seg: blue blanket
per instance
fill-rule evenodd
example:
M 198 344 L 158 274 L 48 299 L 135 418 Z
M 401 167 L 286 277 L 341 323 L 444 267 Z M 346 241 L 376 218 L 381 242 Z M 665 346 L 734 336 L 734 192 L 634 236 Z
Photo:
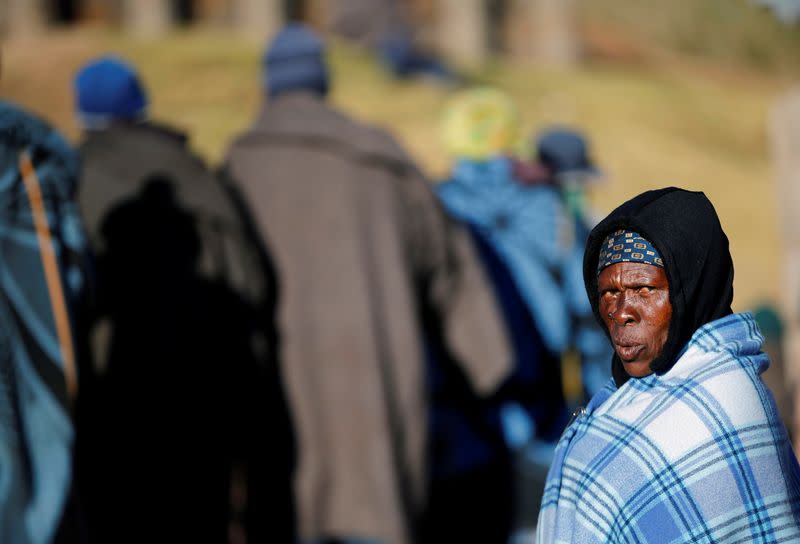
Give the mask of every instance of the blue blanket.
M 539 519 L 536 542 L 581 544 L 600 543 L 752 543 L 800 542 L 800 470 L 771 395 L 759 377 L 769 364 L 761 348 L 763 339 L 751 314 L 733 314 L 698 328 L 672 369 L 664 374 L 630 380 L 617 390 L 612 382 L 592 399 L 585 412 L 566 430 L 559 443 L 548 478 Z
M 583 286 L 582 263 L 587 232 L 583 222 L 570 217 L 557 188 L 549 185 L 525 186 L 513 179 L 510 160 L 504 157 L 495 157 L 487 161 L 460 160 L 455 163 L 450 179 L 438 186 L 438 194 L 448 212 L 456 218 L 471 225 L 489 244 L 504 263 L 522 299 L 527 306 L 538 332 L 546 347 L 553 355 L 559 356 L 570 347 L 576 348 L 581 356 L 583 384 L 590 394 L 596 393 L 610 376 L 610 348 L 605 336 L 596 323 Z
M 70 483 L 73 430 L 69 415 L 65 366 L 68 355 L 57 334 L 54 307 L 69 308 L 83 288 L 83 277 L 74 257 L 85 251 L 85 240 L 72 196 L 77 182 L 78 159 L 67 143 L 48 126 L 12 105 L 0 101 L 0 541 L 4 544 L 33 544 L 51 542 L 59 523 Z M 34 169 L 46 221 L 49 244 L 44 248 L 31 207 L 32 192 L 25 185 L 20 167 L 23 154 Z M 42 249 L 57 261 L 58 300 L 54 300 L 53 285 L 47 281 L 43 263 Z

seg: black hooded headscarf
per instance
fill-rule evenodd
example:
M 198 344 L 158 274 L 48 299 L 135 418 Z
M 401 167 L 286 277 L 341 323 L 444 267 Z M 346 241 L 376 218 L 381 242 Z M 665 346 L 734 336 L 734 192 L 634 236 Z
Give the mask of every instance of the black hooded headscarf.
M 599 312 L 598 279 L 597 269 L 600 249 L 607 235 L 621 229 L 637 232 L 654 246 L 662 257 L 668 282 L 672 314 L 667 340 L 661 353 L 649 366 L 658 375 L 669 370 L 682 350 L 696 330 L 703 325 L 732 313 L 731 304 L 733 297 L 733 268 L 728 239 L 723 230 L 713 205 L 702 192 L 693 192 L 672 187 L 645 192 L 622 204 L 592 230 L 587 243 L 583 266 L 585 286 L 596 318 L 608 335 L 605 323 Z M 613 354 L 612 372 L 618 387 L 629 379 L 618 356 Z

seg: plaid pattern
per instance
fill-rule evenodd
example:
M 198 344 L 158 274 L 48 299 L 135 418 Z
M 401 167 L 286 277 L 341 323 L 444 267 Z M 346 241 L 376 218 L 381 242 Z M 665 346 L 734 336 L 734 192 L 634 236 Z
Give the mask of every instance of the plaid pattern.
M 547 482 L 537 530 L 537 543 L 605 543 L 771 543 L 800 541 L 800 470 L 771 395 L 759 377 L 770 363 L 761 349 L 763 339 L 751 313 L 729 315 L 697 330 L 673 368 L 663 375 L 631 380 L 617 390 L 612 382 L 594 398 L 581 416 L 567 429 L 559 443 Z

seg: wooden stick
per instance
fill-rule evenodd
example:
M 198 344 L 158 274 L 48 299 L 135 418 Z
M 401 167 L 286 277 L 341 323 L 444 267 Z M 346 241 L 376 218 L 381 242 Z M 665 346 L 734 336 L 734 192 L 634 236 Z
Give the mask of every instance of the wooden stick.
M 67 391 L 70 399 L 74 399 L 77 393 L 77 377 L 74 350 L 71 330 L 59 268 L 57 262 L 50 229 L 46 214 L 40 185 L 35 169 L 27 152 L 22 152 L 19 158 L 19 166 L 31 208 L 44 271 L 53 313 L 62 360 Z

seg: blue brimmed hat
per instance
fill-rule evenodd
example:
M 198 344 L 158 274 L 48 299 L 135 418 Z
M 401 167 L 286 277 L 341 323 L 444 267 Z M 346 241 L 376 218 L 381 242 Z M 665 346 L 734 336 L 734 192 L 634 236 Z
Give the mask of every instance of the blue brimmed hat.
M 596 168 L 589 154 L 588 145 L 584 136 L 577 131 L 564 128 L 555 128 L 547 130 L 540 134 L 537 140 L 536 147 L 539 162 L 545 166 L 555 176 L 575 173 L 593 176 L 602 176 L 602 171 Z

